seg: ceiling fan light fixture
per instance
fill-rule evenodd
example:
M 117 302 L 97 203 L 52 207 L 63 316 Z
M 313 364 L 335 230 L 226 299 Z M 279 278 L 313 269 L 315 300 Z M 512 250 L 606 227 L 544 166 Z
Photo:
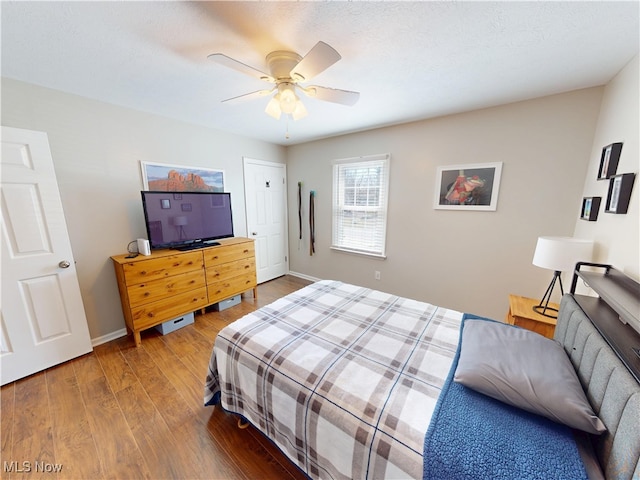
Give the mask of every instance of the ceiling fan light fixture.
M 303 102 L 299 100 L 296 102 L 296 106 L 293 112 L 292 111 L 292 116 L 294 120 L 298 120 L 303 118 L 307 116 L 308 112 Z
M 278 86 L 279 93 L 275 96 L 279 99 L 280 108 L 284 114 L 292 114 L 296 107 L 296 105 L 299 100 L 298 96 L 295 93 L 293 85 L 288 83 L 283 83 Z
M 280 118 L 282 111 L 280 107 L 280 103 L 278 97 L 279 94 L 276 94 L 269 102 L 265 110 L 266 113 L 277 120 Z

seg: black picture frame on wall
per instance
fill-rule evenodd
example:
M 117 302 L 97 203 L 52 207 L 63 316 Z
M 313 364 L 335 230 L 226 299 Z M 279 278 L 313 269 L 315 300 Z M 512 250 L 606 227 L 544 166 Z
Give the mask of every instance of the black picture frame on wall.
M 597 180 L 605 180 L 611 178 L 616 173 L 621 152 L 623 144 L 622 141 L 605 146 L 602 150 Z
M 584 197 L 583 199 L 580 218 L 587 221 L 597 221 L 598 214 L 601 202 L 601 197 Z
M 610 180 L 605 208 L 605 213 L 626 214 L 627 212 L 631 196 L 632 189 L 635 178 L 635 173 L 628 173 L 624 174 L 614 175 Z

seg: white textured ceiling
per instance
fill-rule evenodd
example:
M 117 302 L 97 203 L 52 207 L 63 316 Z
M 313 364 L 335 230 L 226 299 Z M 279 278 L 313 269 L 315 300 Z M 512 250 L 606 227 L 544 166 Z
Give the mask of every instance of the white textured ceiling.
M 517 101 L 606 83 L 639 51 L 639 2 L 146 2 L 29 2 L 1 1 L 2 76 L 283 145 Z M 223 99 L 262 89 L 266 84 L 207 60 L 209 53 L 222 53 L 262 70 L 266 70 L 265 55 L 280 48 L 304 55 L 320 40 L 332 45 L 343 58 L 313 80 L 314 84 L 361 92 L 359 103 L 349 107 L 302 97 L 310 115 L 298 121 L 275 120 L 264 113 L 267 98 L 241 104 L 221 104 Z M 288 127 L 291 139 L 284 139 Z

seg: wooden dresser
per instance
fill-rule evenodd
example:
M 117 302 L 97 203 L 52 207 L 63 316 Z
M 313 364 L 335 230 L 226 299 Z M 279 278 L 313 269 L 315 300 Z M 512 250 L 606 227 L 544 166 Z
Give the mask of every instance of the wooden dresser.
M 158 250 L 149 255 L 129 258 L 125 255 L 112 256 L 126 324 L 129 332 L 133 334 L 137 347 L 141 342 L 140 331 L 153 327 L 164 322 L 253 289 L 253 295 L 257 298 L 257 290 L 254 242 L 252 239 L 237 237 L 220 241 L 221 245 L 183 252 L 176 250 Z

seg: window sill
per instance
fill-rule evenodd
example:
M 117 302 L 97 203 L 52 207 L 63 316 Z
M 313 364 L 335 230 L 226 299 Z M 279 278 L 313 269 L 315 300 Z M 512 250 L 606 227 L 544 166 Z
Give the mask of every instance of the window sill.
M 333 250 L 344 253 L 357 255 L 369 257 L 378 259 L 383 260 L 387 258 L 385 254 L 380 254 L 345 248 L 341 247 L 331 246 L 331 250 Z

